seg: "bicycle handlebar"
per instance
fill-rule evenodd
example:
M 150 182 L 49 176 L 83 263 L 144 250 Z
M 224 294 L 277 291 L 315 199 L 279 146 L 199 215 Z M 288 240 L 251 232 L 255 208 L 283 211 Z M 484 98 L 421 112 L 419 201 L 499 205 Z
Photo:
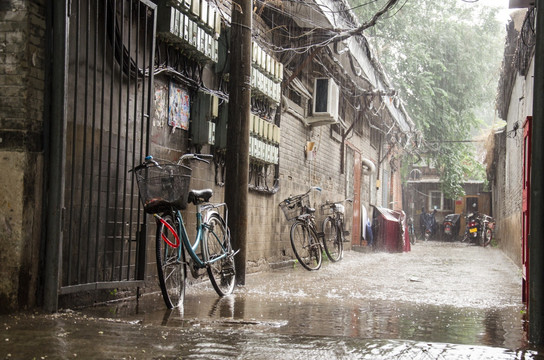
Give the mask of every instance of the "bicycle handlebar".
M 158 162 L 153 159 L 153 156 L 150 155 L 146 156 L 144 162 L 141 164 L 130 170 L 128 172 L 137 171 L 143 168 L 147 167 L 148 164 L 152 164 L 157 167 L 160 168 L 162 168 L 161 167 Z
M 208 164 L 211 162 L 205 159 L 212 159 L 214 155 L 210 154 L 183 154 L 179 159 L 177 165 L 181 164 L 185 161 L 195 160 L 207 163 Z
M 315 186 L 311 186 L 313 187 L 310 187 L 308 191 L 303 194 L 299 195 L 295 195 L 294 197 L 303 196 L 309 194 L 312 190 L 316 190 L 320 192 L 322 191 L 321 187 Z
M 181 165 L 184 161 L 195 160 L 207 163 L 208 164 L 211 162 L 205 159 L 209 159 L 213 158 L 212 154 L 184 154 L 178 159 L 177 165 Z M 143 163 L 128 171 L 131 172 L 136 171 L 146 167 L 151 164 L 156 167 L 162 168 L 160 164 L 150 155 L 147 155 Z
M 348 202 L 353 203 L 353 198 L 346 198 L 346 199 L 338 201 L 332 202 L 331 202 L 328 200 L 327 199 L 324 205 L 330 205 L 339 204 L 347 201 Z
M 297 195 L 293 195 L 289 196 L 286 200 L 291 200 L 295 199 L 300 198 L 308 194 L 313 190 L 322 191 L 321 187 L 315 186 L 311 187 L 310 186 L 309 190 L 302 194 Z

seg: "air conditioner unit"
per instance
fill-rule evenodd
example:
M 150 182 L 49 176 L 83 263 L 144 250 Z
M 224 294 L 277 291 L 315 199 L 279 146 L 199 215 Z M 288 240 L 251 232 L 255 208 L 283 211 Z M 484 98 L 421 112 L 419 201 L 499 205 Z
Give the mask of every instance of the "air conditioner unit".
M 310 125 L 316 126 L 321 125 L 333 124 L 338 122 L 339 89 L 337 84 L 330 78 L 316 78 L 314 81 L 313 106 L 313 116 L 307 118 L 306 122 Z

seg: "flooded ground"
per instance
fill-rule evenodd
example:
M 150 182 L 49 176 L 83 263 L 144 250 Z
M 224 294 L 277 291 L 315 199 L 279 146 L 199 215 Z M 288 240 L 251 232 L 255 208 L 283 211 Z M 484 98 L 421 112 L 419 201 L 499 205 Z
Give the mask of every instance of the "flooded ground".
M 499 250 L 456 243 L 429 242 L 416 244 L 410 253 L 395 254 L 347 252 L 340 263 L 325 263 L 321 270 L 312 273 L 296 266 L 247 276 L 245 286 L 237 288 L 232 296 L 219 299 L 207 282 L 188 288 L 184 308 L 167 312 L 159 294 L 143 296 L 139 301 L 122 301 L 79 311 L 43 316 L 20 315 L 0 318 L 3 327 L 0 331 L 0 358 L 23 358 L 202 359 L 301 359 L 525 359 L 540 358 L 537 351 L 528 349 L 523 328 L 520 271 Z

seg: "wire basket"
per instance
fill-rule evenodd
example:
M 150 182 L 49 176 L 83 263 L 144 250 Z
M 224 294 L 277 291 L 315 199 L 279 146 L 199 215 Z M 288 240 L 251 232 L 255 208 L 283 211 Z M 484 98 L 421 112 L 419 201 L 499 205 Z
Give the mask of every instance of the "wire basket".
M 290 221 L 295 219 L 304 212 L 304 208 L 310 207 L 309 194 L 304 194 L 286 199 L 279 204 L 287 220 Z
M 135 170 L 140 195 L 145 211 L 151 214 L 162 212 L 172 207 L 183 211 L 187 206 L 187 200 L 192 169 L 186 166 L 174 164 L 161 164 L 157 165 L 151 165 Z
M 325 203 L 320 206 L 320 211 L 321 215 L 326 215 L 324 216 L 331 215 L 334 213 L 333 208 L 334 203 Z

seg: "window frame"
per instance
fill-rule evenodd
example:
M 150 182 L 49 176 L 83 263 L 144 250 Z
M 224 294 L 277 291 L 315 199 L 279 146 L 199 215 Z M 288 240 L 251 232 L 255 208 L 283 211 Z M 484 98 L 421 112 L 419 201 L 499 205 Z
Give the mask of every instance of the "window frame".
M 433 194 L 439 194 L 439 201 L 440 203 L 436 210 L 441 211 L 445 209 L 443 209 L 444 203 L 444 195 L 442 191 L 438 190 L 429 190 L 429 195 L 428 193 L 429 199 L 428 207 L 429 211 L 430 211 L 434 210 L 433 201 L 434 198 L 435 200 L 435 197 L 433 197 Z

